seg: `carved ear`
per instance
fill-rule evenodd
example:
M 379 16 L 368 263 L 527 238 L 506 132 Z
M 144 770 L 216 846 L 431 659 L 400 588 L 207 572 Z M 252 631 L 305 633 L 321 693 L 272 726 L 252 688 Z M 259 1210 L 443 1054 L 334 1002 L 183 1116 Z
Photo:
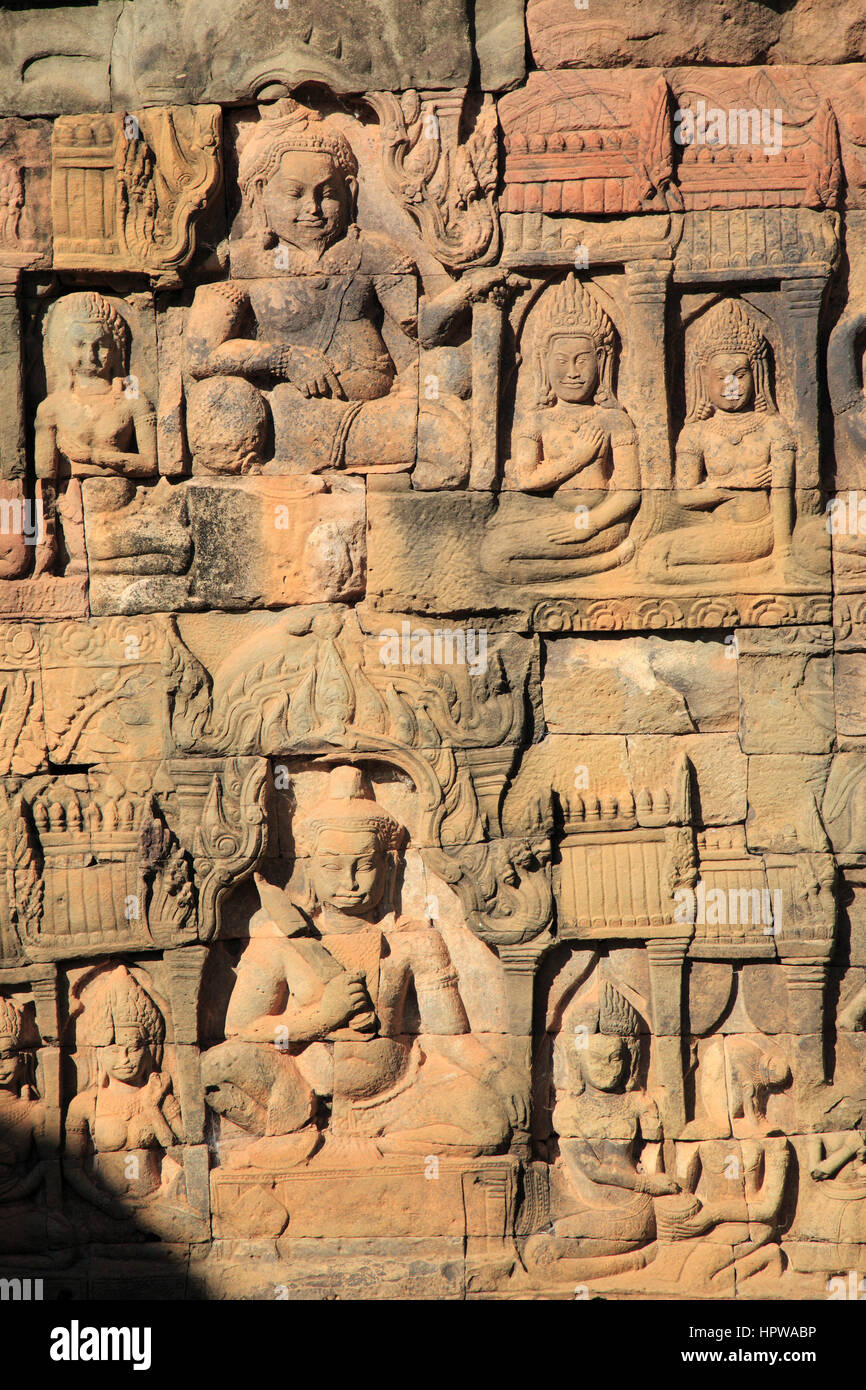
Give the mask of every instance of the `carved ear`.
M 254 879 L 259 895 L 262 908 L 286 936 L 293 936 L 304 930 L 307 924 L 303 915 L 291 900 L 286 891 L 270 883 L 260 873 L 254 873 Z

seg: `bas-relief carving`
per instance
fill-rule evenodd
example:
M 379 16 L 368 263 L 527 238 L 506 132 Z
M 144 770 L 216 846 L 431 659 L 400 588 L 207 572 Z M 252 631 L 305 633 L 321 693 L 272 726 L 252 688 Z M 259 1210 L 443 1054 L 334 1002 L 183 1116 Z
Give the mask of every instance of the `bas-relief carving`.
M 859 528 L 830 527 L 823 505 L 859 487 L 863 137 L 857 68 L 802 66 L 805 16 L 751 15 L 725 51 L 695 17 L 702 53 L 678 54 L 669 22 L 640 38 L 628 5 L 590 41 L 584 17 L 544 0 L 527 17 L 538 69 L 518 89 L 512 16 L 474 7 L 481 81 L 467 89 L 471 37 L 460 5 L 444 16 L 436 74 L 397 30 L 370 37 L 335 13 L 308 33 L 293 10 L 256 21 L 227 53 L 227 16 L 199 43 L 154 0 L 73 43 L 81 92 L 51 124 L 45 94 L 79 16 L 33 64 L 34 15 L 17 31 L 9 110 L 0 131 L 0 371 L 10 409 L 0 427 L 3 510 L 42 504 L 35 542 L 0 524 L 0 858 L 0 1109 L 13 1136 L 0 1192 L 2 1256 L 85 1271 L 92 1246 L 108 1247 L 129 1278 L 140 1244 L 199 1254 L 210 1290 L 254 1296 L 261 1261 L 293 1290 L 369 1288 L 371 1276 L 328 1242 L 379 1241 L 395 1287 L 440 1295 L 572 1296 L 577 1282 L 614 1297 L 821 1297 L 838 1265 L 861 1270 L 866 950 L 862 928 L 863 546 Z M 674 138 L 698 104 L 780 110 L 777 155 Z M 712 630 L 727 695 L 695 694 L 719 673 L 685 629 Z M 454 650 L 455 629 L 485 640 L 474 665 Z
M 539 302 L 534 324 L 532 399 L 525 400 L 514 427 L 512 447 L 516 483 L 528 497 L 522 516 L 511 506 L 502 525 L 494 524 L 482 562 L 489 573 L 518 582 L 554 580 L 598 573 L 628 562 L 635 552 L 628 530 L 641 498 L 637 440 L 632 423 L 613 393 L 615 331 L 610 319 L 588 289 L 571 277 L 546 291 Z M 537 504 L 530 500 L 533 494 L 543 494 Z
M 289 99 L 261 109 L 260 119 L 239 143 L 238 181 L 247 211 L 245 230 L 232 245 L 232 280 L 198 290 L 186 330 L 187 391 L 195 412 L 207 391 L 211 432 L 200 439 L 199 464 L 226 467 L 227 454 L 238 450 L 237 432 L 263 416 L 271 439 L 267 471 L 316 473 L 333 469 L 363 474 L 415 470 L 415 485 L 430 488 L 464 485 L 469 469 L 465 398 L 470 367 L 463 353 L 444 349 L 459 318 L 508 278 L 503 270 L 476 272 L 431 298 L 419 297 L 416 264 L 391 238 L 362 229 L 356 219 L 358 161 L 348 140 L 331 121 Z M 398 371 L 381 331 L 382 321 L 427 349 L 442 348 L 442 393 L 420 392 L 417 360 Z M 424 353 L 424 369 L 437 375 L 438 362 Z M 221 391 L 211 385 L 213 379 L 230 378 Z
M 330 1103 L 321 1161 L 335 1154 L 437 1153 L 471 1156 L 502 1151 L 519 1116 L 508 1094 L 498 1097 L 493 1078 L 503 1087 L 503 1064 L 472 1035 L 446 943 L 434 924 L 400 916 L 395 907 L 396 876 L 400 866 L 405 829 L 377 803 L 362 771 L 342 765 L 331 772 L 326 791 L 295 831 L 296 847 L 304 857 L 308 889 L 306 910 L 264 881 L 258 882 L 262 905 L 241 958 L 226 1016 L 227 1041 L 205 1053 L 203 1072 L 209 1106 L 242 1129 L 261 1138 L 243 1156 L 259 1167 L 306 1159 L 321 1144 L 321 1101 Z

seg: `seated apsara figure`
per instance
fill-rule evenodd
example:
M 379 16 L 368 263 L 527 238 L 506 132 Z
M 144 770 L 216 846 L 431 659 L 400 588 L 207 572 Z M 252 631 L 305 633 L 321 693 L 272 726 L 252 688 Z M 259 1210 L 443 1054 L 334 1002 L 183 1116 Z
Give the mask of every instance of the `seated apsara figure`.
M 526 1247 L 527 1264 L 546 1268 L 551 1279 L 564 1281 L 640 1269 L 652 1256 L 656 1230 L 653 1197 L 680 1192 L 679 1182 L 664 1173 L 644 1170 L 641 1158 L 647 1144 L 659 1144 L 663 1130 L 654 1098 L 639 1086 L 637 1078 L 640 1056 L 639 1018 L 627 999 L 606 981 L 582 1025 L 568 1041 L 566 1054 L 567 1090 L 554 1107 L 553 1124 L 559 1138 L 559 1157 L 551 1171 L 551 1231 L 532 1236 Z
M 519 411 L 513 438 L 517 480 L 524 496 L 507 494 L 507 519 L 492 523 L 482 549 L 485 571 L 509 583 L 529 583 L 590 575 L 626 563 L 635 551 L 628 532 L 641 497 L 637 442 L 633 425 L 613 393 L 612 380 L 615 333 L 612 322 L 591 293 L 572 276 L 544 293 L 535 327 L 535 387 L 533 407 Z
M 68 295 L 52 307 L 46 324 L 45 355 L 49 393 L 37 409 L 35 438 L 37 497 L 43 504 L 44 537 L 37 549 L 36 574 L 55 568 L 60 561 L 60 536 L 66 556 L 66 575 L 87 573 L 83 526 L 82 483 L 90 478 L 100 481 L 88 494 L 88 507 L 101 516 L 88 547 L 92 563 L 104 562 L 110 571 L 113 559 L 126 553 L 123 535 L 131 529 L 128 519 L 120 522 L 121 539 L 112 534 L 137 496 L 136 482 L 157 477 L 156 432 L 154 407 L 128 375 L 129 329 L 123 316 L 108 299 L 93 291 Z M 136 508 L 133 566 L 151 573 L 181 572 L 189 559 L 189 536 L 177 520 L 156 509 Z
M 82 1225 L 95 1238 L 119 1239 L 151 1232 L 168 1239 L 188 1239 L 197 1231 L 197 1218 L 184 1199 L 183 1167 L 171 1153 L 184 1140 L 181 1114 L 169 1074 L 162 1070 L 166 1024 L 156 1003 L 122 964 L 99 975 L 82 993 L 84 1007 L 77 1026 L 77 1045 L 91 1050 L 95 1074 L 87 1087 L 71 1100 L 66 1116 L 64 1178 L 90 1208 Z
M 261 109 L 261 117 L 239 154 L 239 183 L 253 226 L 232 248 L 232 279 L 198 288 L 184 336 L 188 408 L 199 420 L 201 384 L 215 377 L 232 377 L 252 384 L 267 409 L 273 458 L 264 471 L 316 473 L 329 468 L 358 473 L 414 471 L 416 487 L 461 487 L 468 477 L 469 447 L 465 403 L 445 385 L 450 372 L 442 372 L 443 392 L 431 400 L 419 387 L 417 360 L 399 373 L 382 334 L 383 319 L 425 348 L 454 353 L 444 346 L 473 301 L 499 288 L 508 276 L 504 270 L 475 271 L 430 300 L 418 297 L 418 269 L 388 236 L 360 229 L 355 220 L 358 164 L 349 143 L 331 121 L 288 98 Z M 229 471 L 231 459 L 241 468 L 261 408 L 237 392 L 209 397 L 210 433 L 198 427 L 195 451 L 199 466 Z
M 507 1146 L 514 1122 L 522 1122 L 509 1082 L 509 1069 L 472 1035 L 443 935 L 431 923 L 397 917 L 389 908 L 406 831 L 376 800 L 362 771 L 343 765 L 330 772 L 328 790 L 296 832 L 301 851 L 306 851 L 311 898 L 309 916 L 280 890 L 258 880 L 264 909 L 254 917 L 228 1008 L 225 1041 L 204 1054 L 201 1066 L 210 1107 L 258 1140 L 246 1152 L 261 1167 L 305 1158 L 316 1150 L 326 1123 L 325 1152 L 351 1152 L 361 1142 L 367 1151 L 470 1156 L 499 1152 Z
M 646 541 L 641 549 L 641 569 L 660 582 L 705 583 L 708 579 L 740 576 L 743 565 L 780 566 L 794 574 L 793 540 L 795 523 L 795 440 L 773 401 L 769 367 L 769 345 L 757 322 L 737 300 L 725 299 L 708 311 L 697 335 L 690 407 L 676 446 L 676 494 L 664 524 L 675 527 Z

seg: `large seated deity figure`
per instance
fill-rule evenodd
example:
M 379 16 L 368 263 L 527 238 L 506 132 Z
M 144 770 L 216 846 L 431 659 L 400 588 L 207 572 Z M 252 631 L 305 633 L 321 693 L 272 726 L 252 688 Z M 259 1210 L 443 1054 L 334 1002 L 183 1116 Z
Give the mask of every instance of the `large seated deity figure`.
M 148 489 L 136 485 L 157 478 L 156 424 L 154 407 L 128 374 L 130 339 L 126 319 L 110 301 L 94 291 L 67 295 L 50 309 L 45 328 L 45 362 L 49 391 L 36 412 L 35 439 L 37 498 L 43 506 L 44 534 L 36 552 L 36 574 L 48 572 L 65 561 L 65 575 L 86 574 L 89 565 L 112 571 L 134 570 L 149 573 L 181 573 L 189 560 L 189 534 L 167 510 L 146 505 Z M 81 485 L 88 487 L 88 507 L 100 516 L 100 527 L 91 529 L 87 555 L 85 551 Z
M 642 1160 L 647 1146 L 662 1141 L 661 1121 L 655 1099 L 639 1086 L 640 1040 L 638 1015 L 628 1001 L 609 981 L 583 1004 L 580 1017 L 586 1021 L 568 1035 L 565 1059 L 567 1086 L 553 1109 L 553 1124 L 558 1136 L 559 1156 L 551 1170 L 551 1230 L 530 1237 L 525 1254 L 527 1265 L 558 1282 L 639 1269 L 653 1256 L 656 1230 L 653 1197 L 680 1192 L 679 1182 L 661 1171 L 650 1171 Z
M 687 383 L 690 393 L 688 413 L 676 447 L 675 481 L 677 490 L 662 524 L 664 534 L 648 539 L 641 548 L 640 566 L 658 582 L 704 583 L 709 579 L 737 578 L 744 565 L 758 565 L 760 572 L 781 564 L 786 573 L 799 578 L 801 561 L 794 557 L 795 497 L 795 440 L 773 401 L 768 343 L 757 322 L 737 300 L 724 299 L 707 312 L 697 334 L 693 372 Z
M 283 891 L 258 880 L 263 909 L 252 918 L 249 942 L 241 957 L 225 1021 L 226 1040 L 203 1054 L 202 1069 L 208 1104 L 254 1139 L 244 1152 L 258 1166 L 290 1164 L 315 1152 L 325 1128 L 323 1156 L 364 1151 L 376 1157 L 390 1152 L 468 1156 L 500 1152 L 508 1145 L 513 1123 L 525 1124 L 509 1068 L 471 1034 L 455 971 L 441 932 L 428 922 L 397 917 L 391 907 L 405 836 L 404 828 L 375 800 L 367 776 L 358 768 L 339 766 L 330 773 L 327 792 L 295 830 L 300 855 L 306 855 L 310 897 L 299 907 Z
M 211 438 L 199 428 L 194 453 L 230 459 L 244 454 L 234 440 L 245 435 L 264 402 L 274 441 L 265 472 L 314 473 L 331 468 L 356 473 L 414 471 L 415 487 L 462 486 L 468 477 L 469 441 L 465 396 L 468 392 L 468 363 L 459 364 L 457 349 L 444 346 L 471 304 L 505 283 L 507 271 L 474 271 L 432 299 L 419 298 L 417 267 L 388 236 L 360 229 L 355 220 L 358 164 L 351 146 L 332 121 L 288 98 L 261 108 L 261 118 L 240 151 L 238 177 L 251 227 L 233 246 L 231 279 L 198 288 L 184 336 L 188 408 L 199 415 L 195 399 L 209 379 L 231 377 L 244 384 L 224 397 L 210 394 Z M 443 360 L 428 367 L 438 382 L 438 396 L 419 390 L 418 361 L 398 372 L 382 332 L 384 320 L 426 349 L 438 349 Z
M 613 394 L 614 325 L 590 291 L 572 276 L 543 294 L 535 320 L 533 403 L 518 407 L 513 447 L 517 481 L 523 495 L 502 494 L 508 508 L 502 520 L 492 523 L 483 547 L 483 565 L 487 572 L 509 583 L 529 583 L 583 576 L 615 568 L 631 559 L 635 549 L 628 533 L 641 496 L 636 434 L 630 419 Z

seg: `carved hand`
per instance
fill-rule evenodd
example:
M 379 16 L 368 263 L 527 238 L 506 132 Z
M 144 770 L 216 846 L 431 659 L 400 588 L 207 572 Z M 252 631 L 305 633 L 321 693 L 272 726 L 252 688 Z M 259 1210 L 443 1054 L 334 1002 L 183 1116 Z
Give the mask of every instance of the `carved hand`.
M 367 1013 L 371 1014 L 370 1021 L 357 1025 L 363 1030 L 376 1027 L 372 1011 L 372 1005 L 367 992 L 363 974 L 352 972 L 345 972 L 327 981 L 317 1008 L 318 1017 L 324 1029 L 329 1032 L 340 1028 L 351 1022 L 358 1014 Z
M 524 1093 L 519 1075 L 509 1066 L 500 1073 L 497 1079 L 497 1086 L 504 1102 L 507 1115 L 513 1130 L 527 1130 L 529 1123 L 529 1111 L 526 1097 Z
M 571 458 L 571 462 L 574 466 L 574 472 L 578 471 L 596 459 L 605 444 L 606 435 L 600 429 L 590 424 L 583 424 L 575 434 Z
M 515 292 L 528 286 L 529 282 L 524 277 L 514 274 L 503 268 L 495 268 L 478 270 L 468 273 L 463 282 L 466 290 L 467 303 L 473 303 L 489 299 L 503 307 L 509 292 Z
M 92 446 L 89 442 L 73 435 L 58 438 L 58 448 L 72 465 L 81 466 L 94 462 L 94 454 Z
M 572 517 L 567 517 L 560 521 L 552 521 L 546 532 L 547 538 L 550 542 L 560 544 L 567 544 L 585 540 L 596 534 L 597 529 L 589 518 L 582 518 L 582 524 L 578 527 Z
M 307 397 L 320 397 L 331 396 L 338 399 L 345 399 L 345 395 L 331 364 L 325 355 L 316 349 L 301 347 L 292 347 L 280 352 L 281 373 Z
M 674 1195 L 679 1193 L 682 1189 L 680 1183 L 665 1173 L 650 1173 L 642 1175 L 642 1187 L 644 1191 L 654 1196 Z

